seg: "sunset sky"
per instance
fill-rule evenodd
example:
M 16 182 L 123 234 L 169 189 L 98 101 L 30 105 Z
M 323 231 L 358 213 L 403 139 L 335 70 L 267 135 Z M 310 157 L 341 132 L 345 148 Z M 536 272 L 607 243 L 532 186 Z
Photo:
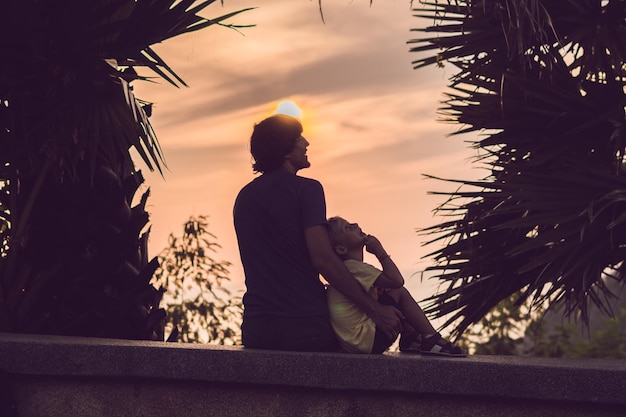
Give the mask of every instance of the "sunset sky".
M 243 290 L 243 277 L 232 220 L 232 206 L 239 189 L 253 178 L 248 143 L 253 124 L 272 114 L 281 101 L 294 101 L 303 111 L 304 136 L 308 139 L 311 168 L 300 171 L 299 175 L 318 179 L 325 187 L 328 215 L 339 215 L 359 223 L 365 231 L 378 236 L 405 276 L 407 286 L 418 300 L 433 293 L 434 282 L 420 282 L 419 274 L 430 262 L 420 258 L 437 247 L 421 247 L 426 238 L 415 231 L 443 220 L 432 213 L 443 198 L 427 195 L 427 191 L 451 189 L 451 185 L 423 178 L 422 174 L 464 179 L 483 177 L 482 172 L 469 164 L 473 154 L 464 136 L 446 137 L 460 127 L 439 122 L 437 111 L 453 67 L 413 70 L 411 62 L 417 57 L 409 52 L 408 40 L 420 35 L 409 30 L 430 23 L 413 15 L 409 0 L 360 0 L 323 0 L 325 24 L 321 19 L 317 0 L 225 0 L 223 6 L 216 2 L 201 14 L 209 18 L 247 7 L 258 7 L 233 18 L 232 23 L 257 25 L 236 31 L 216 26 L 158 44 L 155 49 L 190 87 L 178 89 L 160 80 L 159 84 L 135 83 L 135 96 L 154 103 L 151 120 L 162 147 L 168 168 L 163 178 L 142 168 L 152 193 L 148 203 L 152 226 L 149 246 L 152 257 L 166 247 L 169 233 L 181 235 L 183 223 L 192 215 L 209 215 L 210 230 L 223 248 L 214 257 L 231 262 L 232 287 Z

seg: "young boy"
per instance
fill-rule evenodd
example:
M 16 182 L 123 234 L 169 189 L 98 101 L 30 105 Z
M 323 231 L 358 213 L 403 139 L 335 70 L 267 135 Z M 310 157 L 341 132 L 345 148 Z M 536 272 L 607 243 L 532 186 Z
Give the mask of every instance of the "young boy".
M 405 318 L 400 340 L 400 351 L 407 352 L 448 356 L 466 356 L 466 353 L 443 338 L 433 327 L 409 292 L 404 287 L 404 280 L 399 270 L 376 237 L 364 233 L 357 223 L 351 223 L 340 217 L 333 217 L 328 220 L 330 238 L 334 249 L 349 270 L 370 295 L 382 304 L 393 305 L 401 311 Z M 353 353 L 383 353 L 395 342 L 377 329 L 375 323 L 361 310 L 330 285 L 327 292 L 331 323 L 337 335 L 343 350 Z M 377 257 L 383 270 L 363 262 L 363 248 Z

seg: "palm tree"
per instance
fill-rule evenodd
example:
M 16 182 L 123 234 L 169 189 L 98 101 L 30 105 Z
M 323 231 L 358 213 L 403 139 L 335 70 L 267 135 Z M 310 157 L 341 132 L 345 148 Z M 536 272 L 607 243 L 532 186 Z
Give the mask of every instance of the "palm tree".
M 450 91 L 442 109 L 443 119 L 463 126 L 456 134 L 480 132 L 472 145 L 480 151 L 478 161 L 487 168 L 487 175 L 480 181 L 447 179 L 460 185 L 438 209 L 450 218 L 422 231 L 433 238 L 427 244 L 442 244 L 428 256 L 435 260 L 431 269 L 444 288 L 428 300 L 427 312 L 437 317 L 447 317 L 444 326 L 453 325 L 457 335 L 478 321 L 503 300 L 519 291 L 518 306 L 529 299 L 536 305 L 565 306 L 564 311 L 586 321 L 590 304 L 607 311 L 607 301 L 612 295 L 605 285 L 608 279 L 624 283 L 626 247 L 626 178 L 624 168 L 624 153 L 626 142 L 625 111 L 626 2 L 613 0 L 566 0 L 558 2 L 539 0 L 433 0 L 416 9 L 417 16 L 430 19 L 431 26 L 415 30 L 424 34 L 410 41 L 413 52 L 422 54 L 414 62 L 415 68 L 449 63 L 459 70 L 450 80 Z
M 61 2 L 45 0 L 0 0 L 0 11 L 0 159 L 0 331 L 145 339 L 161 339 L 165 312 L 159 306 L 162 293 L 149 283 L 159 262 L 147 256 L 148 215 L 145 210 L 147 191 L 139 198 L 133 198 L 144 180 L 131 159 L 130 149 L 134 149 L 149 169 L 162 171 L 163 159 L 157 140 L 148 120 L 150 105 L 135 98 L 130 83 L 134 80 L 147 78 L 137 75 L 135 68 L 146 67 L 175 86 L 186 85 L 152 49 L 151 45 L 181 34 L 220 24 L 242 10 L 211 19 L 202 18 L 197 14 L 216 0 L 206 0 L 196 4 L 195 0 L 65 0 Z

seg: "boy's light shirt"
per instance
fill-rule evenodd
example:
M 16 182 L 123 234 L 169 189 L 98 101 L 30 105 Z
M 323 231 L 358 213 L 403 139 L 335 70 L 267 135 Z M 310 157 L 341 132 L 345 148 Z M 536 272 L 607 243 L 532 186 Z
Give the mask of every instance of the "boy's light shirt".
M 341 347 L 346 351 L 352 353 L 371 353 L 374 341 L 376 326 L 366 313 L 338 291 L 329 285 L 327 292 L 331 323 L 338 337 Z M 371 265 L 360 261 L 350 259 L 343 261 L 347 268 L 368 293 L 377 301 L 378 297 L 377 290 L 372 286 L 382 271 Z

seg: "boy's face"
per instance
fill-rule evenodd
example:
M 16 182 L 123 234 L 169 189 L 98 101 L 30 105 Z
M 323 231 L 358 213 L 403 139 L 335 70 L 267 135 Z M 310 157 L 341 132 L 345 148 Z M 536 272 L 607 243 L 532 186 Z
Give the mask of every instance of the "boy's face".
M 338 217 L 330 223 L 330 227 L 335 246 L 342 246 L 348 249 L 363 247 L 364 246 L 368 235 L 362 231 L 357 223 L 351 223 L 340 217 Z

